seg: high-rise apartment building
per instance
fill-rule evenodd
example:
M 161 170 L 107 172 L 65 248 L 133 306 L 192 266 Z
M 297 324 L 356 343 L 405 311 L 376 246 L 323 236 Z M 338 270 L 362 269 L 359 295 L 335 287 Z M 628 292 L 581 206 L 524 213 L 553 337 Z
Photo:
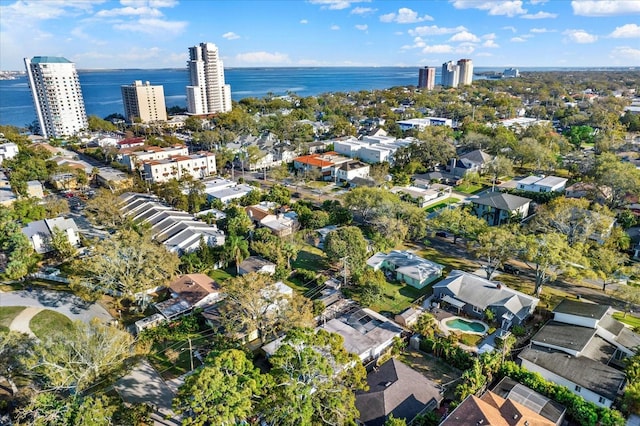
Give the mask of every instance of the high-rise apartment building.
M 166 121 L 167 117 L 163 86 L 159 85 L 150 85 L 149 81 L 144 82 L 137 80 L 131 85 L 125 85 L 121 86 L 121 90 L 124 107 L 125 117 L 129 122 L 133 122 L 139 119 L 142 123 L 146 123 L 160 121 Z
M 40 134 L 45 137 L 54 137 L 71 136 L 88 127 L 88 123 L 79 79 L 74 63 L 62 57 L 37 56 L 30 59 L 25 57 L 24 61 L 38 120 Z
M 435 67 L 424 67 L 419 70 L 418 88 L 425 88 L 428 90 L 433 90 L 435 86 L 435 77 L 436 71 Z
M 473 78 L 473 64 L 471 59 L 460 59 L 457 63 L 459 70 L 459 85 L 471 85 Z
M 219 56 L 218 47 L 212 43 L 200 43 L 199 45 L 189 48 L 189 56 L 188 67 L 191 85 L 187 86 L 187 108 L 189 113 L 198 115 L 203 114 L 209 114 L 219 112 L 228 112 L 232 109 L 230 85 L 225 84 L 223 63 Z
M 448 61 L 442 65 L 442 86 L 447 87 L 457 87 L 459 83 L 459 78 L 460 68 L 457 64 L 452 61 Z

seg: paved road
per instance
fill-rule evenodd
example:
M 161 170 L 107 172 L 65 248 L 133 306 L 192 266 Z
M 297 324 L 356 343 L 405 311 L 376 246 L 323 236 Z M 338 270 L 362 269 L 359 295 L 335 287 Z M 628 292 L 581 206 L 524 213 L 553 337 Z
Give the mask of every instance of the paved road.
M 0 293 L 0 306 L 21 306 L 51 309 L 65 315 L 73 320 L 79 320 L 87 322 L 94 318 L 98 318 L 104 322 L 112 320 L 111 316 L 101 305 L 94 303 L 89 303 L 70 293 L 54 291 L 38 288 L 34 288 L 30 291 L 24 290 Z

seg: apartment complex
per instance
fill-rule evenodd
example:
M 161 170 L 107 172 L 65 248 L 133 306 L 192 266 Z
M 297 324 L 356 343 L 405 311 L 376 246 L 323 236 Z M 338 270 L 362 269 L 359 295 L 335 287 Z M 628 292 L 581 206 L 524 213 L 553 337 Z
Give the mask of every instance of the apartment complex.
M 418 84 L 418 88 L 425 88 L 428 90 L 433 90 L 435 86 L 435 77 L 436 71 L 435 67 L 428 67 L 424 66 L 426 67 L 420 69 L 419 72 Z
M 24 59 L 27 75 L 33 98 L 39 125 L 39 133 L 45 137 L 58 137 L 74 135 L 88 127 L 87 117 L 78 75 L 74 63 L 62 57 L 36 56 L 31 59 L 27 58 Z
M 199 43 L 201 44 L 189 48 L 189 56 L 188 67 L 190 84 L 187 88 L 187 108 L 189 113 L 197 115 L 231 111 L 232 107 L 231 98 L 231 89 L 229 85 L 225 83 L 223 63 L 220 58 L 217 46 L 212 43 Z
M 456 62 L 448 61 L 442 65 L 442 86 L 447 87 L 457 87 L 460 85 L 471 85 L 473 78 L 473 64 L 471 59 L 461 59 Z
M 153 183 L 165 182 L 173 178 L 180 179 L 188 175 L 196 179 L 200 179 L 211 175 L 216 174 L 216 167 L 215 154 L 208 152 L 204 152 L 195 154 L 175 156 L 160 160 L 151 160 L 143 162 L 144 179 Z
M 166 121 L 167 117 L 163 86 L 159 85 L 151 85 L 149 81 L 143 82 L 137 79 L 133 84 L 121 86 L 121 90 L 124 107 L 125 117 L 131 124 L 137 120 L 143 123 L 162 121 Z

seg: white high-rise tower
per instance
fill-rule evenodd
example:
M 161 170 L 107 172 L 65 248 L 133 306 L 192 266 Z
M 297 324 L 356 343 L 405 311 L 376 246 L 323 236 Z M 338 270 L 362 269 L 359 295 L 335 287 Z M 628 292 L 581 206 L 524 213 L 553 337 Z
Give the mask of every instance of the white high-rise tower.
M 459 70 L 459 85 L 471 85 L 473 78 L 473 63 L 471 59 L 460 59 L 457 63 Z
M 218 47 L 212 43 L 200 43 L 199 45 L 189 48 L 189 56 L 188 67 L 191 85 L 187 86 L 187 108 L 189 113 L 198 115 L 203 114 L 209 114 L 219 112 L 228 112 L 232 109 L 230 85 L 225 84 L 223 63 L 219 56 Z
M 452 61 L 442 64 L 442 86 L 447 87 L 457 87 L 459 83 L 459 75 L 460 69 L 458 65 Z
M 88 123 L 78 75 L 74 63 L 61 57 L 36 56 L 31 59 L 25 58 L 24 60 L 41 133 L 45 137 L 54 137 L 71 136 L 88 127 Z

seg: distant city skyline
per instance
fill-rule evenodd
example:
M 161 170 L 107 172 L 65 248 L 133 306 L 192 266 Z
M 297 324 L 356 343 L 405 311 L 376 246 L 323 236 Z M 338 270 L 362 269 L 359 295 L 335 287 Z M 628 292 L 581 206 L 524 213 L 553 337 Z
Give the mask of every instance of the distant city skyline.
M 453 58 L 469 58 L 478 67 L 640 67 L 640 0 L 575 0 L 571 1 L 519 0 L 378 1 L 374 0 L 239 1 L 133 0 L 107 1 L 102 0 L 62 1 L 0 0 L 0 70 L 22 70 L 23 58 L 42 55 L 67 57 L 79 69 L 153 68 L 185 68 L 189 55 L 184 46 L 192 46 L 204 40 L 217 44 L 226 67 L 403 66 L 439 66 Z

